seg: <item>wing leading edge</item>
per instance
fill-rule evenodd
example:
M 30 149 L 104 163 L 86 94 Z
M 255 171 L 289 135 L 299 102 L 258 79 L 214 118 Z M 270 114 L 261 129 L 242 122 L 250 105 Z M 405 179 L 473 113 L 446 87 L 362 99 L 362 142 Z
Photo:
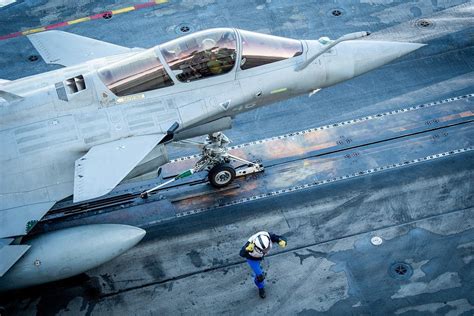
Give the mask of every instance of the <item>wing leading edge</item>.
M 61 31 L 52 30 L 28 35 L 29 39 L 46 63 L 51 64 L 57 64 L 65 66 L 70 66 L 86 62 L 93 59 L 132 52 L 140 49 L 133 49 L 90 38 L 81 36 L 74 34 Z

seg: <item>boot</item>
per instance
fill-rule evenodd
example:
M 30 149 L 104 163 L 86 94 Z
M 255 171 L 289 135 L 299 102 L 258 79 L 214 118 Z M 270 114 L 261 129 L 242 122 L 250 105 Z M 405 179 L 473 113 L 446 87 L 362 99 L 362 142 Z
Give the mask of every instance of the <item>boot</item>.
M 259 295 L 263 300 L 266 296 L 265 289 L 263 288 L 259 288 Z

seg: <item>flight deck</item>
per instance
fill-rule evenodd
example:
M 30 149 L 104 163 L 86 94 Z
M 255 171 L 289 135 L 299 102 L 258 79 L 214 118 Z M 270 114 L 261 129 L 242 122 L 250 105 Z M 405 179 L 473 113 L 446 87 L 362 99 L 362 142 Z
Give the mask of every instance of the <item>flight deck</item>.
M 148 229 L 149 238 L 143 244 L 109 265 L 91 271 L 86 278 L 78 278 L 56 285 L 68 293 L 78 293 L 92 302 L 89 308 L 104 312 L 115 309 L 117 299 L 122 309 L 133 306 L 150 300 L 166 298 L 167 302 L 157 305 L 158 311 L 172 313 L 176 308 L 172 293 L 188 293 L 178 300 L 182 314 L 192 312 L 197 304 L 185 298 L 212 292 L 214 296 L 229 281 L 249 286 L 248 282 L 239 281 L 246 273 L 242 259 L 235 254 L 241 232 L 268 225 L 286 233 L 294 244 L 270 257 L 264 266 L 276 270 L 269 275 L 279 300 L 283 299 L 284 287 L 292 284 L 302 277 L 308 277 L 306 284 L 320 284 L 321 288 L 313 293 L 317 303 L 303 299 L 298 304 L 336 313 L 351 310 L 365 313 L 388 295 L 393 297 L 387 305 L 377 307 L 378 311 L 392 310 L 416 294 L 456 286 L 458 295 L 462 296 L 473 291 L 469 269 L 472 229 L 471 184 L 463 179 L 472 177 L 474 94 L 468 94 L 395 110 L 234 146 L 230 151 L 248 159 L 261 159 L 265 172 L 236 179 L 231 186 L 219 190 L 211 187 L 203 174 L 179 181 L 145 199 L 140 198 L 140 192 L 190 167 L 197 156 L 177 158 L 163 168 L 160 179 L 121 186 L 106 199 L 84 205 L 72 205 L 67 200 L 61 203 L 36 226 L 36 231 L 57 229 L 81 224 L 101 222 L 130 223 Z M 453 257 L 452 266 L 459 274 L 443 273 L 425 290 L 411 290 L 408 284 L 396 289 L 414 274 L 421 281 L 423 260 L 434 255 Z M 442 255 L 437 248 L 426 246 L 433 238 L 452 248 Z M 251 295 L 239 286 L 237 303 Z M 276 308 L 272 303 L 264 303 L 259 310 L 269 313 Z M 359 306 L 357 299 L 361 293 L 367 294 L 365 303 L 372 307 Z M 372 293 L 371 282 L 384 284 L 378 294 Z M 456 300 L 450 303 L 452 308 L 464 308 L 466 301 Z M 443 212 L 452 199 L 457 200 L 453 211 Z M 350 269 L 356 274 L 347 282 L 343 272 Z M 291 262 L 293 273 L 283 270 L 285 260 Z M 291 312 L 290 307 L 283 303 L 275 305 L 284 312 Z M 205 235 L 201 235 L 202 225 L 214 228 Z M 372 271 L 371 281 L 363 279 L 367 269 Z M 431 194 L 438 190 L 443 199 L 433 199 Z M 218 260 L 215 251 L 225 253 L 225 260 Z M 371 244 L 373 237 L 380 238 L 382 245 Z M 165 239 L 166 243 L 157 244 L 152 241 L 158 238 Z M 174 234 L 181 232 L 186 243 Z M 302 295 L 303 288 L 296 290 L 295 295 Z M 364 288 L 354 289 L 360 282 Z M 132 258 L 138 265 L 129 265 Z M 423 212 L 416 211 L 422 204 Z M 190 281 L 195 286 L 186 288 Z M 219 239 L 216 244 L 208 240 Z
M 210 185 L 204 172 L 172 183 L 145 199 L 140 198 L 140 192 L 167 180 L 192 167 L 198 159 L 197 155 L 178 158 L 163 166 L 159 179 L 119 186 L 112 194 L 96 202 L 74 205 L 69 201 L 61 202 L 46 215 L 37 227 L 36 231 L 56 229 L 87 223 L 103 222 L 131 224 L 145 228 L 162 222 L 260 199 L 264 199 L 334 182 L 386 171 L 466 152 L 473 150 L 474 114 L 474 93 L 410 107 L 401 107 L 395 110 L 256 141 L 231 147 L 230 153 L 250 161 L 259 161 L 266 168 L 263 172 L 238 178 L 228 187 L 217 189 Z

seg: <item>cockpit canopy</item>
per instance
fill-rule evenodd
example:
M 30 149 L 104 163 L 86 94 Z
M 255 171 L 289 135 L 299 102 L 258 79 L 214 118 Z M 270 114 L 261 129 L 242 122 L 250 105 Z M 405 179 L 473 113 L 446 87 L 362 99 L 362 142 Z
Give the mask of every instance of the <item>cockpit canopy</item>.
M 183 82 L 188 82 L 199 79 L 227 73 L 232 70 L 236 62 L 236 55 L 237 43 L 235 31 L 231 29 L 211 29 L 173 40 L 162 45 L 160 47 L 165 60 L 176 75 L 177 79 Z
M 164 60 L 179 81 L 184 82 L 189 82 L 228 73 L 233 70 L 237 62 L 237 47 L 238 31 L 241 38 L 240 70 L 245 70 L 301 55 L 303 51 L 302 41 L 252 32 L 227 28 L 221 28 L 202 31 L 176 39 L 132 56 L 113 64 L 101 68 L 98 72 L 101 79 L 108 88 L 118 96 L 123 96 L 157 89 L 173 85 L 173 81 L 165 69 L 157 54 L 158 49 L 163 56 Z
M 301 55 L 303 51 L 303 47 L 301 41 L 292 39 L 274 36 L 247 31 L 239 30 L 242 40 L 242 54 L 240 68 L 244 70 L 275 62 Z
M 150 49 L 145 51 L 124 59 L 118 62 L 103 67 L 98 70 L 99 77 L 108 88 L 117 96 L 125 96 L 140 93 L 170 86 L 174 84 L 156 54 L 155 49 Z

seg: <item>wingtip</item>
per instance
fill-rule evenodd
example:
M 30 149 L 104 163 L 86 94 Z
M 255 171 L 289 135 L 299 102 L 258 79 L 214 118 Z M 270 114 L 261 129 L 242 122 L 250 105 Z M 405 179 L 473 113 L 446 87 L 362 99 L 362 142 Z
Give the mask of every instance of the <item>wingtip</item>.
M 425 46 L 427 46 L 427 44 L 419 43 L 410 43 L 412 48 L 411 52 L 412 51 L 415 51 Z

